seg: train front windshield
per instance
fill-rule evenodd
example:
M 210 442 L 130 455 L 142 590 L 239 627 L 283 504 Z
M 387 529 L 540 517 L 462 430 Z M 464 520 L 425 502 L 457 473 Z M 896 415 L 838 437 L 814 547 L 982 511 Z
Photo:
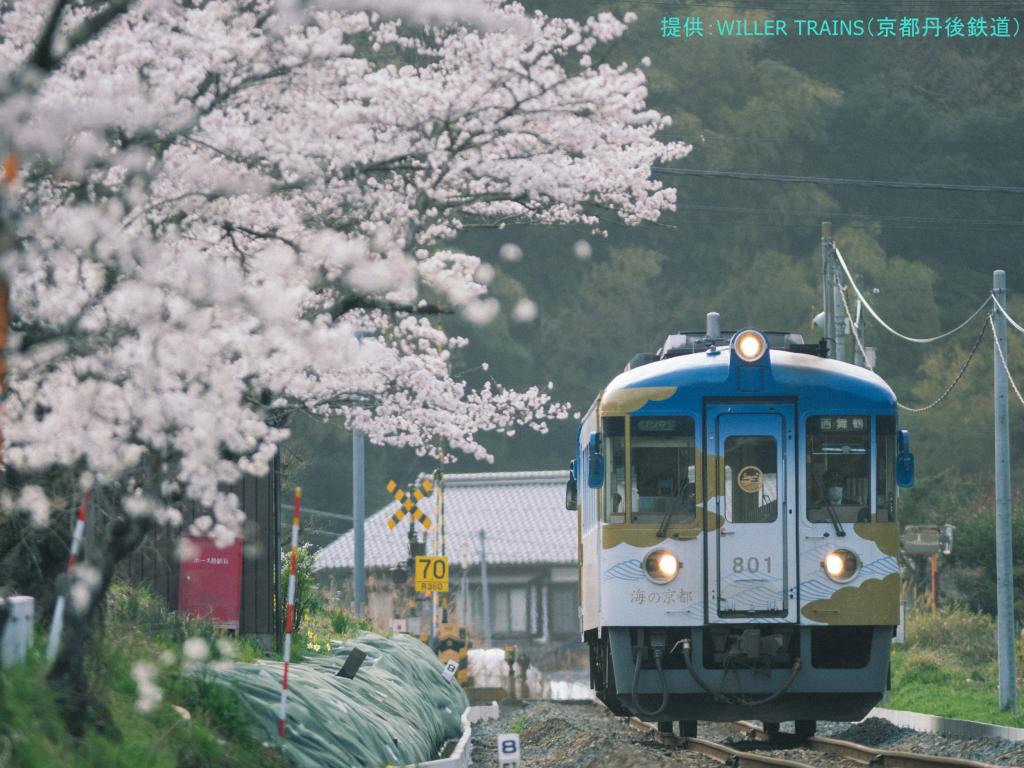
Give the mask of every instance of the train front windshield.
M 812 522 L 827 522 L 834 519 L 842 523 L 870 522 L 872 515 L 872 465 L 871 417 L 855 415 L 811 417 L 807 422 L 806 491 L 808 519 Z M 884 521 L 891 519 L 889 497 L 889 476 L 892 472 L 886 465 L 893 463 L 893 430 L 885 417 L 879 417 L 878 443 L 878 489 L 880 500 L 877 520 Z
M 604 420 L 609 460 L 609 481 L 606 485 L 606 518 L 609 523 L 624 523 L 628 520 L 635 523 L 661 523 L 667 518 L 673 523 L 691 523 L 696 519 L 695 452 L 694 420 L 688 417 L 632 418 L 629 422 L 629 437 L 627 446 L 625 418 L 617 417 Z M 627 450 L 630 457 L 627 468 Z

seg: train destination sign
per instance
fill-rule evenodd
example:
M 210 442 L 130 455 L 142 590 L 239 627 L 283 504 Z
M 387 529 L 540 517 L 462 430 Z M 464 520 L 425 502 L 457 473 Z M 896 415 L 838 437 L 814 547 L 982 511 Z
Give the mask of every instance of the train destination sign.
M 445 592 L 449 590 L 448 560 L 447 556 L 416 556 L 415 561 L 415 589 L 419 592 Z

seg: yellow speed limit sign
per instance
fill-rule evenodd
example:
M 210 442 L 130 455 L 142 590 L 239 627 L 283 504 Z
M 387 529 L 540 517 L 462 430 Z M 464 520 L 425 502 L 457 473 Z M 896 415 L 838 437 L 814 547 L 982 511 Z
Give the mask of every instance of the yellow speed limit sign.
M 449 588 L 448 560 L 447 556 L 417 556 L 415 564 L 415 589 L 419 592 L 447 592 Z

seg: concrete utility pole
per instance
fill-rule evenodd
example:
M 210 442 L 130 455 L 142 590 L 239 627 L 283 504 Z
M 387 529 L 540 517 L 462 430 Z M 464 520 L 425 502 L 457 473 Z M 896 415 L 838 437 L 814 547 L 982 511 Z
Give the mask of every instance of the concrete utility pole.
M 823 297 L 825 318 L 824 319 L 823 333 L 829 345 L 829 357 L 836 357 L 837 342 L 836 337 L 836 319 L 831 229 L 831 222 L 822 222 L 821 251 L 823 275 Z
M 364 434 L 360 429 L 354 429 L 352 435 L 353 510 L 354 562 L 353 574 L 354 584 L 354 613 L 358 616 L 363 616 L 365 612 L 366 600 L 365 545 L 365 465 Z M 356 339 L 361 347 L 364 335 L 361 331 L 356 331 Z
M 1014 710 L 1016 705 L 1016 662 L 1015 658 L 1012 538 L 1010 506 L 1010 483 L 1007 374 L 1003 360 L 1007 353 L 1006 319 L 997 308 L 993 306 L 992 315 L 995 329 L 994 348 L 995 493 L 996 517 L 997 591 L 997 624 L 999 671 L 999 693 L 1000 707 L 1005 710 Z M 994 270 L 993 275 L 993 297 L 1001 306 L 1006 307 L 1006 279 L 1004 270 Z
M 479 533 L 480 542 L 481 564 L 481 576 L 484 630 L 484 641 L 486 649 L 492 647 L 492 636 L 491 615 L 489 599 L 489 590 L 487 572 L 487 564 L 485 544 L 485 532 L 481 529 Z
M 364 616 L 366 601 L 365 546 L 365 468 L 364 434 L 361 430 L 355 429 L 352 435 L 353 456 L 352 460 L 353 492 L 354 567 L 354 611 L 357 616 Z

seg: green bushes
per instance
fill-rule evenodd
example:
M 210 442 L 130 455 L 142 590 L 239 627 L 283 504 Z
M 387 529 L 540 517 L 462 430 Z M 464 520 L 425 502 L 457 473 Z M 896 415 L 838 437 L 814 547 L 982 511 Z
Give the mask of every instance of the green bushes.
M 996 682 L 998 678 L 995 622 L 989 614 L 975 613 L 958 605 L 941 609 L 934 618 L 928 610 L 912 611 L 907 618 L 907 643 L 894 648 L 892 661 L 893 677 L 892 696 L 887 706 L 953 718 L 977 720 L 1024 727 L 1024 716 L 1000 711 L 998 705 Z
M 894 661 L 895 682 L 899 687 L 917 683 L 931 685 L 955 685 L 959 683 L 987 682 L 996 678 L 997 651 L 994 620 L 988 614 L 972 612 L 960 606 L 944 607 L 934 617 L 926 608 L 913 611 L 907 616 L 907 642 L 902 652 L 897 654 Z
M 3 695 L 0 699 L 0 756 L 9 748 L 9 764 L 21 768 L 48 768 L 73 765 L 77 768 L 178 768 L 285 768 L 289 764 L 277 750 L 262 746 L 253 735 L 250 717 L 233 691 L 196 672 L 187 652 L 207 657 L 210 662 L 257 655 L 255 646 L 230 642 L 205 623 L 189 620 L 166 611 L 148 591 L 115 584 L 108 595 L 100 638 L 87 662 L 93 716 L 81 740 L 69 738 L 46 679 L 48 667 L 44 657 L 45 637 L 40 633 L 26 663 L 1 672 Z M 142 685 L 132 668 L 141 663 L 148 665 L 159 697 L 148 712 L 137 709 Z M 182 641 L 191 638 L 192 642 L 183 648 Z
M 928 685 L 947 685 L 954 682 L 953 663 L 948 655 L 939 651 L 924 649 L 914 649 L 907 652 L 898 668 L 899 685 L 923 684 Z
M 907 648 L 923 648 L 948 654 L 961 666 L 977 667 L 989 664 L 997 659 L 996 629 L 994 619 L 986 613 L 976 613 L 958 606 L 942 608 L 934 617 L 928 610 L 915 610 L 908 616 L 907 639 Z
M 371 631 L 373 628 L 372 623 L 367 619 L 362 619 L 342 610 L 333 611 L 330 619 L 332 628 L 338 639 L 344 639 L 361 631 Z
M 300 630 L 308 615 L 322 611 L 324 602 L 317 585 L 313 569 L 316 553 L 311 544 L 307 542 L 297 548 L 296 571 L 296 580 L 294 604 L 293 633 L 295 637 L 302 637 Z M 290 575 L 290 548 L 281 552 L 281 583 L 287 586 Z

